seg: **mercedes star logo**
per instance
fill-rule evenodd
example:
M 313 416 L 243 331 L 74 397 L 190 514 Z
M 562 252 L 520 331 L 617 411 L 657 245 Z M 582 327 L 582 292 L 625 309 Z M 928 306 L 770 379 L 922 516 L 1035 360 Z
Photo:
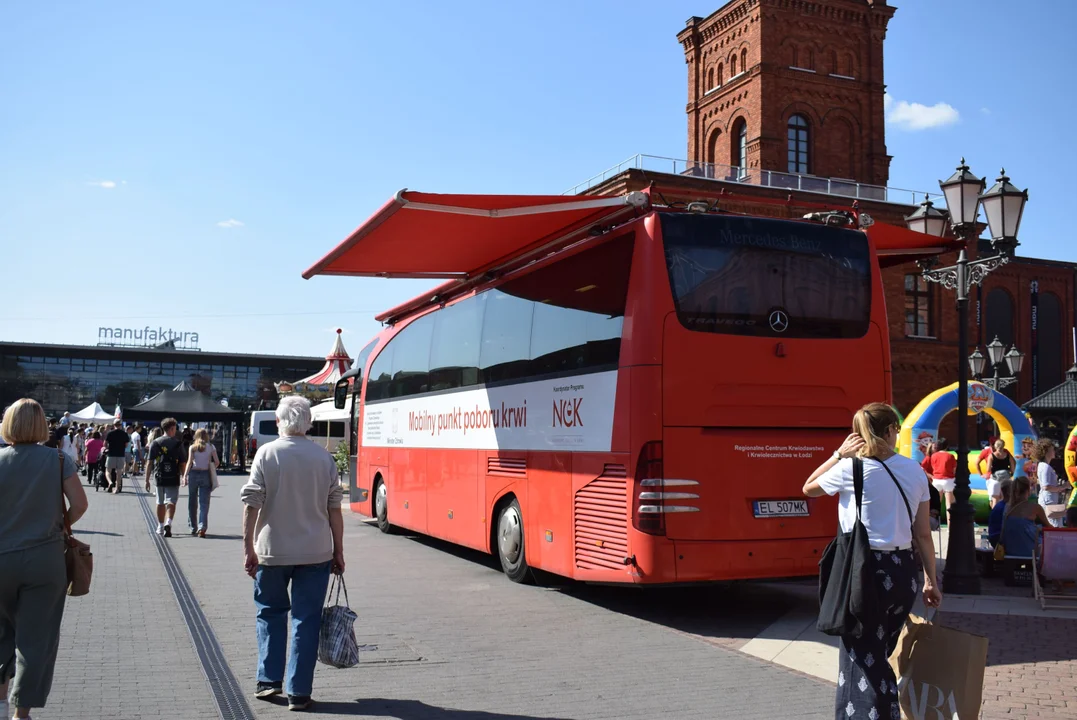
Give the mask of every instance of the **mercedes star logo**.
M 771 329 L 777 333 L 781 333 L 787 330 L 789 325 L 789 318 L 785 311 L 779 310 L 774 310 L 769 317 L 769 324 Z

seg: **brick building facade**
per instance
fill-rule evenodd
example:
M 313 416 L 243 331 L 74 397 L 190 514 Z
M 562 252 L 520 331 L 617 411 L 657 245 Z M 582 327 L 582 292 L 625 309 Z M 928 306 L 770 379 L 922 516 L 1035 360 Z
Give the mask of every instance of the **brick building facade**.
M 688 159 L 678 174 L 631 168 L 591 188 L 588 193 L 612 193 L 654 187 L 668 202 L 720 197 L 723 209 L 759 215 L 798 218 L 822 204 L 847 209 L 854 201 L 877 221 L 898 225 L 915 210 L 910 193 L 899 197 L 886 187 L 890 160 L 885 145 L 883 47 L 888 22 L 896 10 L 883 0 L 732 0 L 707 18 L 692 17 L 678 35 L 687 63 Z M 970 302 L 970 339 L 982 346 L 995 337 L 1027 354 L 1019 382 L 1006 393 L 1020 404 L 1062 382 L 1066 371 L 1075 361 L 1070 340 L 1077 302 L 1077 268 L 1075 264 L 1019 257 L 987 278 Z M 906 414 L 929 392 L 956 381 L 958 325 L 954 293 L 921 281 L 919 267 L 912 262 L 883 270 L 891 345 L 894 402 Z M 924 170 L 932 177 L 951 173 L 945 165 Z M 981 423 L 975 432 L 984 440 L 993 429 Z M 952 414 L 942 433 L 953 435 L 955 418 Z M 754 198 L 785 200 L 785 205 L 753 202 Z M 956 255 L 940 257 L 943 264 L 953 264 Z
M 693 16 L 679 35 L 688 68 L 688 159 L 736 167 L 742 174 L 774 169 L 885 186 L 888 179 L 890 158 L 886 151 L 884 121 L 883 40 L 894 9 L 880 0 L 829 0 L 822 2 L 781 0 L 740 0 L 729 3 L 705 19 Z M 800 151 L 790 151 L 787 141 L 792 132 L 802 139 Z

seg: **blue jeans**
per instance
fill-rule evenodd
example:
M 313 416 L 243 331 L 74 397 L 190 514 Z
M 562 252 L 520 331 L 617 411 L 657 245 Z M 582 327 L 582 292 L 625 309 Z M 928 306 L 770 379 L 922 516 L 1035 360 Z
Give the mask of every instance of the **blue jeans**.
M 258 565 L 254 586 L 254 600 L 257 610 L 257 636 L 259 651 L 257 681 L 281 686 L 285 678 L 285 648 L 287 641 L 287 615 L 291 611 L 292 639 L 287 661 L 287 680 L 284 690 L 289 696 L 310 696 L 317 657 L 322 610 L 330 576 L 330 562 L 308 565 L 274 566 Z
M 192 530 L 199 529 L 206 529 L 208 525 L 208 513 L 212 489 L 209 471 L 192 470 L 189 475 L 189 526 Z

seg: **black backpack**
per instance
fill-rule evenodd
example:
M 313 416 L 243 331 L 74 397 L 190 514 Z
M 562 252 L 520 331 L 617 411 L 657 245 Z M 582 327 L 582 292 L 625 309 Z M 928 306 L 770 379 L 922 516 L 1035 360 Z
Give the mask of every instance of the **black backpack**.
M 178 479 L 180 474 L 179 443 L 174 443 L 170 448 L 168 444 L 162 442 L 159 446 L 158 454 L 156 462 L 155 475 L 159 483 L 162 480 L 171 480 Z

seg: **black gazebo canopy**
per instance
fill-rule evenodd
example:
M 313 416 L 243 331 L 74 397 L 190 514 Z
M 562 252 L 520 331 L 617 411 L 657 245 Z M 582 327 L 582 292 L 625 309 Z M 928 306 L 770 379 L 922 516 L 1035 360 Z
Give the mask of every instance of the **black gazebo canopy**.
M 1021 407 L 1032 416 L 1038 431 L 1060 441 L 1077 422 L 1077 364 L 1066 373 L 1066 380 L 1061 384 L 1032 399 Z
M 123 410 L 123 420 L 160 420 L 168 416 L 184 422 L 239 421 L 242 416 L 242 412 L 217 404 L 199 391 L 187 391 L 165 390 L 137 405 Z

